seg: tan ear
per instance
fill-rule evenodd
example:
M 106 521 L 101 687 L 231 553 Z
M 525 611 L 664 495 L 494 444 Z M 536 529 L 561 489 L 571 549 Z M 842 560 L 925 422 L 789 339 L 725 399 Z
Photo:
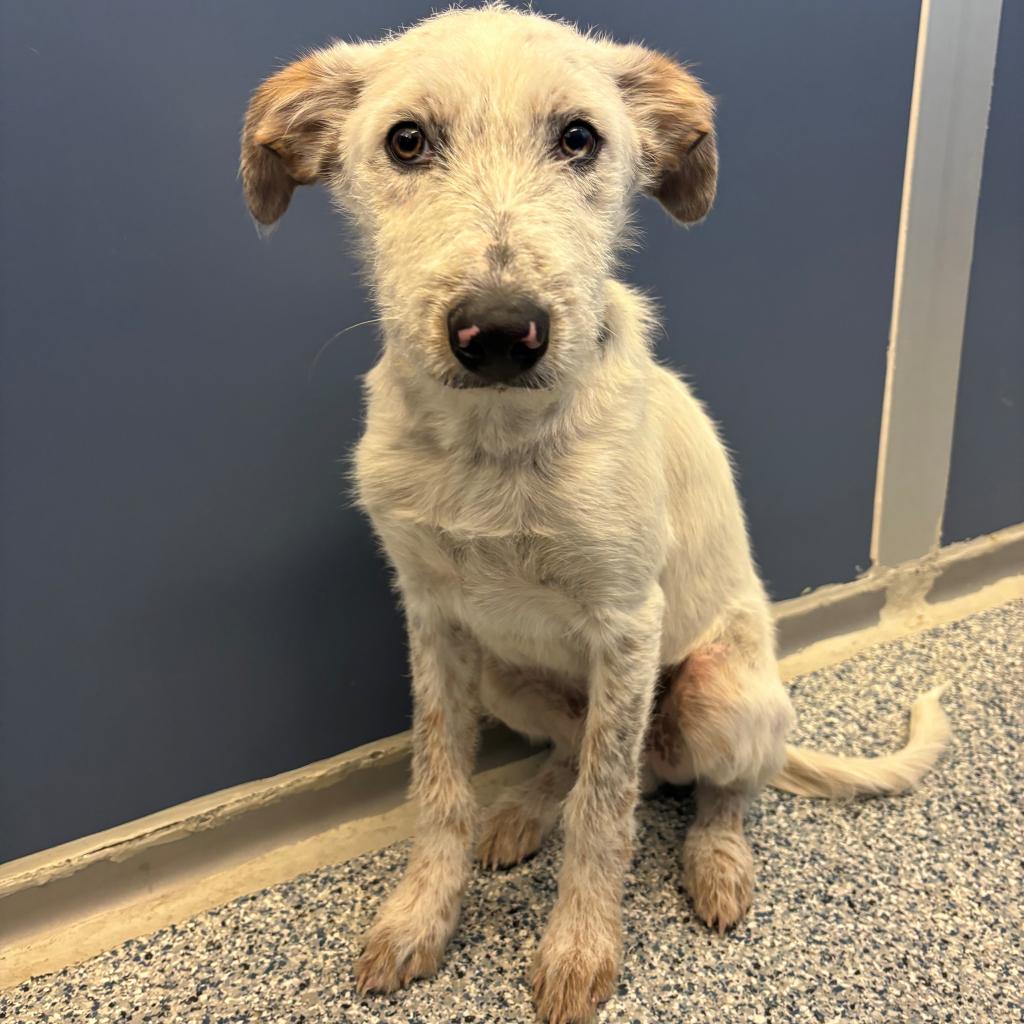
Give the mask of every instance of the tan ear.
M 296 185 L 315 183 L 327 174 L 337 159 L 339 139 L 345 117 L 357 101 L 361 84 L 355 52 L 359 47 L 340 43 L 297 60 L 266 80 L 254 94 L 247 109 L 241 141 L 240 175 L 246 200 L 253 217 L 262 225 L 272 225 L 285 213 Z
M 691 223 L 701 219 L 710 211 L 716 192 L 718 160 L 714 123 L 714 101 L 692 74 L 667 56 L 640 46 L 616 46 L 616 76 L 639 132 L 647 177 L 645 191 L 659 200 L 668 212 L 680 222 Z

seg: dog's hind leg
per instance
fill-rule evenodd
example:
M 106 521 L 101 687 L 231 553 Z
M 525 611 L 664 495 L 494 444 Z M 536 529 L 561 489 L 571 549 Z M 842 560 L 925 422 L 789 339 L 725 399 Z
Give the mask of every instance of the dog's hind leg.
M 751 642 L 750 621 L 740 621 L 699 644 L 675 673 L 656 710 L 648 740 L 648 759 L 657 776 L 673 783 L 695 782 L 696 816 L 682 847 L 683 880 L 699 918 L 722 933 L 742 918 L 751 904 L 755 873 L 752 854 L 743 830 L 743 815 L 752 797 L 775 775 L 785 758 L 785 734 L 793 718 L 789 700 L 776 671 L 767 630 L 762 631 L 765 642 Z
M 683 883 L 692 900 L 696 913 L 706 924 L 722 933 L 741 919 L 747 912 L 752 902 L 755 874 L 753 855 L 743 830 L 743 816 L 750 799 L 748 794 L 729 790 L 706 783 L 698 783 L 695 789 L 696 817 L 687 834 L 682 849 Z
M 538 677 L 537 673 L 501 666 L 487 658 L 481 680 L 481 700 L 487 711 L 514 729 L 530 737 L 551 740 L 553 747 L 548 757 L 534 777 L 503 792 L 484 818 L 477 842 L 477 856 L 484 868 L 512 867 L 537 852 L 558 821 L 563 803 L 576 778 L 575 762 L 586 704 L 583 695 L 567 689 L 559 682 Z
M 575 781 L 575 770 L 571 758 L 555 748 L 536 775 L 520 785 L 508 788 L 490 809 L 482 825 L 477 846 L 477 856 L 483 867 L 491 869 L 510 867 L 521 862 L 538 851 L 558 821 L 563 801 Z

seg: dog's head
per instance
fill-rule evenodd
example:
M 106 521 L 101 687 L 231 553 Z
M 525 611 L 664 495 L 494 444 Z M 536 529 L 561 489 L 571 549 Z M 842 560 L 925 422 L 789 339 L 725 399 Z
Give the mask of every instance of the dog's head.
M 242 139 L 241 174 L 248 206 L 259 224 L 272 225 L 284 214 L 295 186 L 323 181 L 359 225 L 389 345 L 397 345 L 415 371 L 452 386 L 503 385 L 543 388 L 581 373 L 599 357 L 607 280 L 625 232 L 633 194 L 640 189 L 657 198 L 674 218 L 688 224 L 705 216 L 714 198 L 717 168 L 712 100 L 688 71 L 658 52 L 587 36 L 565 24 L 499 7 L 447 12 L 381 43 L 331 45 L 284 68 L 258 88 L 248 108 Z

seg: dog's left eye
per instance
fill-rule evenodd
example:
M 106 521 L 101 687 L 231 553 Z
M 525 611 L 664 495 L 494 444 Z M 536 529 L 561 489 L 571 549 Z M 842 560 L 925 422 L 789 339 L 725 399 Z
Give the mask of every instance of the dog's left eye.
M 596 151 L 598 143 L 598 137 L 595 129 L 585 121 L 579 120 L 570 123 L 562 133 L 559 144 L 560 153 L 568 159 L 579 158 L 587 159 L 593 156 Z

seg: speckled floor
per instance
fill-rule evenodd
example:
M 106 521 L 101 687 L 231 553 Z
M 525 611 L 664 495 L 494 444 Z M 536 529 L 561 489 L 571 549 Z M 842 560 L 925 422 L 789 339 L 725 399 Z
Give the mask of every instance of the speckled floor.
M 640 841 L 626 900 L 627 950 L 618 992 L 602 1009 L 600 1021 L 615 1022 L 1018 1022 L 1024 1019 L 1024 956 L 1022 952 L 1022 851 L 1024 847 L 1024 602 L 1015 602 L 908 640 L 879 647 L 842 664 L 801 678 L 792 687 L 800 718 L 798 741 L 852 753 L 884 750 L 902 739 L 909 697 L 943 679 L 953 684 L 945 700 L 958 738 L 948 757 L 916 793 L 899 798 L 832 804 L 768 791 L 751 816 L 749 831 L 759 864 L 759 886 L 749 919 L 724 939 L 711 934 L 693 917 L 679 883 L 677 854 L 692 808 L 687 794 L 662 794 L 640 810 Z M 512 1022 L 533 1020 L 525 976 L 540 928 L 554 898 L 557 842 L 530 863 L 499 875 L 477 874 L 445 966 L 439 976 L 392 998 L 359 998 L 353 994 L 351 964 L 360 934 L 405 861 L 406 844 L 308 874 L 0 995 L 0 1020 L 24 1022 L 195 1022 L 199 1024 L 284 1024 L 294 1022 Z

